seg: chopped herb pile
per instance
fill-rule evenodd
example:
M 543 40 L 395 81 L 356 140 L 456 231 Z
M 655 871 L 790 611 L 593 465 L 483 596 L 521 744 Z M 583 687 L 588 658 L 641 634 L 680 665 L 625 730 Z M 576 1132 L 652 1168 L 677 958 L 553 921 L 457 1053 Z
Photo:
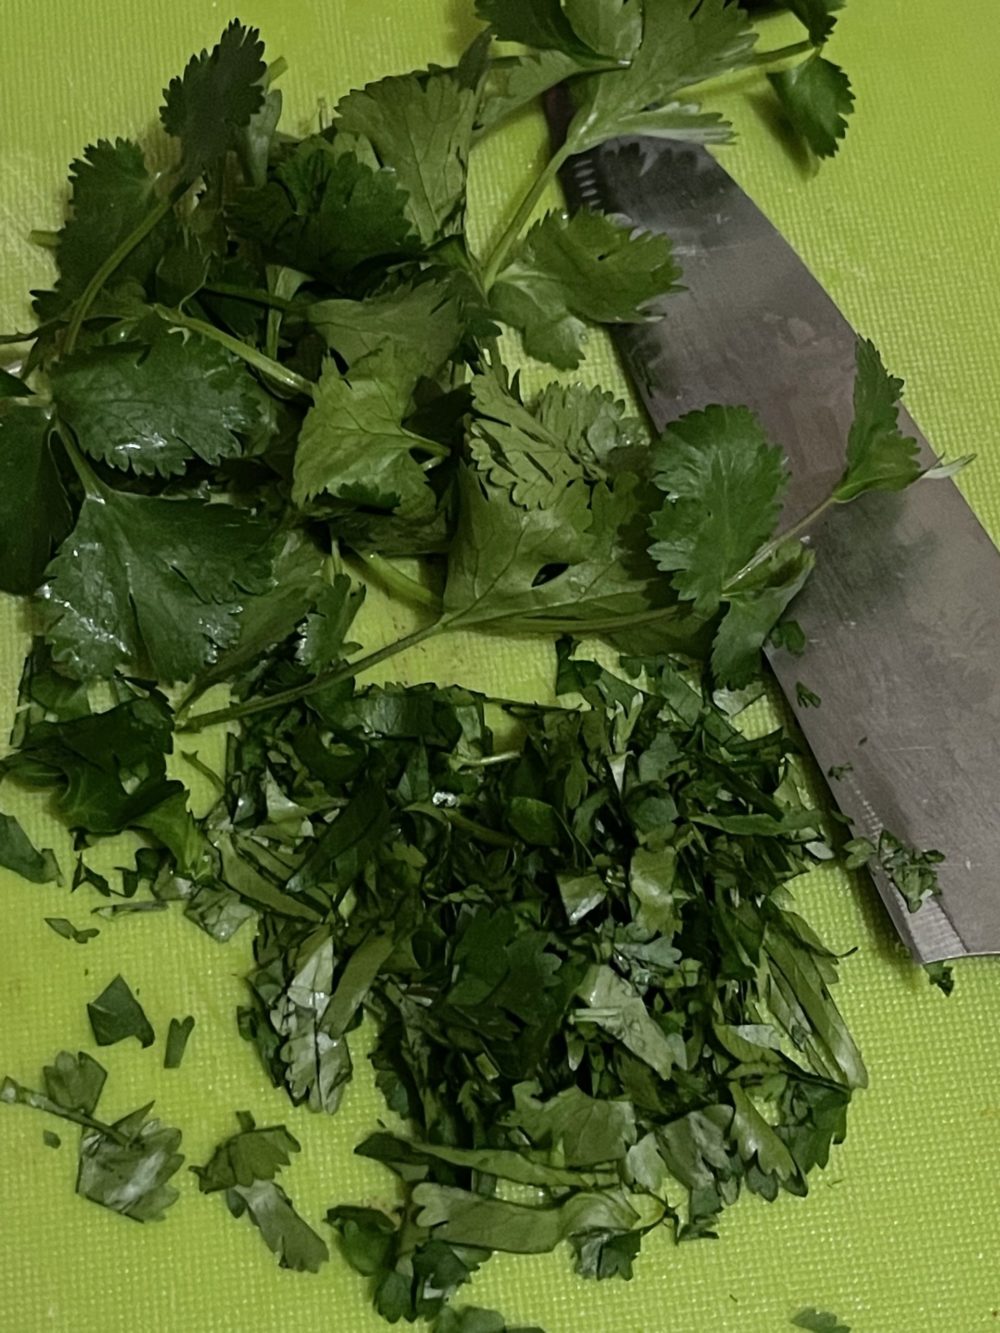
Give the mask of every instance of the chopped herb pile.
M 914 444 L 897 429 L 900 387 L 869 342 L 858 343 L 855 413 L 841 478 L 823 504 L 785 532 L 778 522 L 788 478 L 782 450 L 747 409 L 706 405 L 655 437 L 609 393 L 557 382 L 528 398 L 501 358 L 500 334 L 513 330 L 527 353 L 563 370 L 579 366 L 595 328 L 649 319 L 682 276 L 669 241 L 592 210 L 531 218 L 565 159 L 623 133 L 725 142 L 730 126 L 701 100 L 716 75 L 784 60 L 798 48 L 759 56 L 746 12 L 723 1 L 479 0 L 487 27 L 455 65 L 381 79 L 342 98 L 329 124 L 300 140 L 278 131 L 282 100 L 257 32 L 235 22 L 166 87 L 160 119 L 178 148 L 173 170 L 155 177 L 133 141 L 98 141 L 71 168 L 69 218 L 54 240 L 58 278 L 36 297 L 22 364 L 0 382 L 0 588 L 30 597 L 41 631 L 24 666 L 12 745 L 0 777 L 47 792 L 80 846 L 132 829 L 145 841 L 117 889 L 80 856 L 71 882 L 110 898 L 101 915 L 162 910 L 171 902 L 219 942 L 253 921 L 255 963 L 237 1023 L 271 1081 L 313 1112 L 335 1113 L 366 1041 L 393 1123 L 358 1146 L 398 1177 L 397 1203 L 384 1209 L 331 1200 L 327 1221 L 387 1320 L 433 1318 L 443 1333 L 503 1333 L 500 1314 L 446 1303 L 494 1251 L 543 1252 L 567 1241 L 582 1276 L 630 1278 L 644 1235 L 665 1225 L 681 1240 L 709 1236 L 741 1191 L 799 1194 L 845 1132 L 847 1107 L 866 1070 L 830 994 L 837 963 L 792 908 L 787 884 L 829 851 L 819 814 L 800 801 L 782 732 L 747 740 L 715 701 L 752 683 L 768 636 L 800 652 L 802 632 L 781 617 L 812 569 L 804 531 L 823 509 L 919 480 Z M 105 1073 L 90 1056 L 60 1054 L 36 1093 L 7 1078 L 0 1095 L 81 1125 L 78 1193 L 138 1220 L 157 1219 L 174 1200 L 180 1134 L 137 1111 L 110 1126 L 93 1118 Z M 458 687 L 357 685 L 358 673 L 424 639 L 460 628 L 559 639 L 557 705 L 491 700 Z M 475 253 L 466 231 L 468 161 L 516 110 L 566 79 L 576 102 L 567 134 L 488 253 Z M 284 1268 L 318 1270 L 328 1249 L 274 1178 L 300 1146 L 283 1126 L 260 1129 L 242 1112 L 238 1129 L 197 1172 L 202 1192 L 222 1192 L 233 1215 L 247 1214 Z M 812 54 L 771 77 L 789 118 L 818 155 L 835 150 L 850 99 L 843 75 L 821 55 L 836 4 L 794 2 Z M 223 773 L 181 751 L 218 800 L 198 819 L 168 761 L 184 734 L 230 723 Z M 156 1039 L 140 1003 L 119 976 L 87 1007 L 96 1043 Z M 418 628 L 390 643 L 352 641 L 369 578 L 418 614 Z M 0 815 L 0 863 L 39 884 L 60 878 L 58 865 Z M 883 847 L 914 897 L 924 892 L 931 866 Z M 575 639 L 600 636 L 620 657 L 616 670 L 575 656 Z M 178 1067 L 194 1020 L 171 1020 L 163 1063 Z M 92 934 L 50 917 L 51 928 L 79 943 Z M 226 707 L 198 708 L 215 686 L 229 689 Z M 496 55 L 496 41 L 519 42 L 520 55 Z

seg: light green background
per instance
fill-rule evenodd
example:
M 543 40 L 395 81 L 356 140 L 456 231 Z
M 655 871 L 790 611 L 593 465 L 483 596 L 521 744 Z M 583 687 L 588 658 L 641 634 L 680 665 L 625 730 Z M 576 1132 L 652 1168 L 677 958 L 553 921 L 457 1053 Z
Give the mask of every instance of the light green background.
M 806 1200 L 744 1201 L 723 1220 L 721 1240 L 674 1248 L 666 1235 L 647 1243 L 633 1283 L 593 1285 L 573 1277 L 567 1256 L 491 1261 L 469 1297 L 560 1333 L 774 1333 L 804 1304 L 834 1310 L 859 1333 L 963 1333 L 1000 1327 L 1000 964 L 990 959 L 959 965 L 957 994 L 947 1001 L 903 960 L 865 883 L 818 874 L 800 889 L 801 907 L 836 948 L 859 948 L 844 964 L 840 1000 L 868 1059 L 873 1085 L 852 1110 L 849 1139 Z M 725 160 L 790 237 L 859 328 L 879 341 L 889 365 L 908 379 L 910 405 L 941 452 L 979 455 L 962 484 L 995 538 L 1000 536 L 1000 355 L 997 88 L 1000 18 L 996 0 L 851 0 L 833 51 L 854 75 L 859 111 L 843 157 L 809 179 L 768 133 L 742 82 L 729 99 L 742 136 Z M 118 1114 L 155 1096 L 162 1117 L 183 1127 L 190 1161 L 201 1161 L 244 1106 L 262 1121 L 288 1119 L 304 1149 L 283 1183 L 317 1227 L 327 1204 L 380 1197 L 389 1178 L 350 1154 L 379 1112 L 364 1062 L 338 1118 L 295 1112 L 266 1083 L 232 1023 L 250 939 L 219 947 L 173 914 L 101 923 L 99 939 L 81 948 L 52 934 L 42 917 L 63 914 L 84 926 L 94 899 L 5 879 L 0 884 L 0 1069 L 28 1082 L 57 1050 L 91 1044 L 83 1005 L 120 969 L 137 990 L 161 1036 L 171 1015 L 196 1014 L 198 1022 L 181 1071 L 160 1071 L 161 1050 L 110 1049 L 105 1111 Z M 185 1171 L 181 1199 L 162 1225 L 137 1226 L 74 1197 L 72 1132 L 58 1153 L 42 1147 L 43 1117 L 0 1107 L 0 1329 L 45 1330 L 258 1333 L 297 1329 L 351 1333 L 384 1327 L 369 1311 L 364 1285 L 336 1257 L 319 1276 L 280 1273 L 248 1223 L 231 1221 L 219 1199 L 202 1198 Z M 29 227 L 58 225 L 67 161 L 92 137 L 150 131 L 160 88 L 194 49 L 211 43 L 231 14 L 215 0 L 63 0 L 59 4 L 4 0 L 0 65 L 0 316 L 6 326 L 24 319 L 23 289 L 46 280 L 46 260 L 26 242 Z M 474 29 L 464 0 L 247 0 L 241 17 L 262 26 L 271 56 L 286 55 L 287 126 L 300 130 L 353 83 L 430 60 L 447 60 Z M 418 649 L 406 662 L 410 673 L 530 694 L 547 688 L 547 653 L 468 637 Z M 477 166 L 476 195 L 494 226 L 542 150 L 541 126 L 527 119 Z M 0 732 L 6 735 L 22 640 L 18 615 L 8 603 L 0 639 Z M 0 797 L 71 865 L 66 840 L 39 804 L 5 788 Z M 598 355 L 587 376 L 615 377 L 606 351 Z M 790 29 L 778 22 L 767 35 L 777 45 Z

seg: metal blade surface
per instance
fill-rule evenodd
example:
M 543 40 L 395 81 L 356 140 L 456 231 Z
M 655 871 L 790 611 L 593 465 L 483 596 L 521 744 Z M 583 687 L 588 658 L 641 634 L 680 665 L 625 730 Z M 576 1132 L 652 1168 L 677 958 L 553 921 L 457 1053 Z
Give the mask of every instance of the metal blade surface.
M 772 650 L 770 662 L 821 769 L 851 765 L 830 790 L 860 835 L 877 840 L 883 828 L 917 848 L 938 848 L 947 857 L 940 869 L 941 895 L 912 915 L 884 872 L 872 874 L 898 931 L 920 962 L 1000 950 L 1000 555 L 952 481 L 924 481 L 901 494 L 872 494 L 826 515 L 812 533 L 817 559 L 815 574 L 792 608 L 810 643 L 803 658 Z M 661 322 L 621 327 L 614 332 L 626 366 L 658 427 L 709 402 L 750 405 L 788 456 L 793 478 L 783 522 L 786 527 L 824 497 L 842 470 L 852 407 L 856 335 L 824 289 L 760 210 L 704 149 L 658 140 L 621 141 L 570 160 L 563 180 L 572 201 L 623 215 L 638 225 L 670 235 L 688 290 L 667 298 Z M 822 699 L 819 707 L 803 708 L 796 700 L 799 680 Z M 928 462 L 935 454 L 905 412 L 901 428 L 916 437 Z

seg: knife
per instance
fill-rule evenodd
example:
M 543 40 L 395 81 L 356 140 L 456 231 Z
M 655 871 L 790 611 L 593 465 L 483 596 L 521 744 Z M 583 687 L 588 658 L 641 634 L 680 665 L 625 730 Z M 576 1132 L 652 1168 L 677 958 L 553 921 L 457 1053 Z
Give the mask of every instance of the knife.
M 895 494 L 870 494 L 823 517 L 812 531 L 817 568 L 792 609 L 809 642 L 803 658 L 770 648 L 769 662 L 822 772 L 842 770 L 830 793 L 855 830 L 877 844 L 883 829 L 913 847 L 944 852 L 939 874 L 941 893 L 912 914 L 886 872 L 874 864 L 871 876 L 899 933 L 919 963 L 1000 951 L 1000 555 L 951 480 L 938 479 Z M 659 139 L 619 140 L 568 160 L 562 179 L 570 203 L 620 215 L 637 226 L 670 236 L 686 290 L 669 297 L 657 322 L 618 326 L 613 335 L 627 371 L 658 430 L 683 413 L 711 402 L 747 405 L 756 411 L 771 439 L 784 447 L 793 474 L 781 526 L 788 527 L 826 495 L 841 474 L 852 409 L 856 335 L 835 304 L 783 237 L 722 167 L 700 146 Z M 565 91 L 556 89 L 547 106 L 554 134 L 566 124 Z M 925 466 L 936 463 L 934 452 L 905 410 L 900 428 L 917 439 Z M 822 700 L 818 707 L 801 707 L 796 686 L 801 681 Z

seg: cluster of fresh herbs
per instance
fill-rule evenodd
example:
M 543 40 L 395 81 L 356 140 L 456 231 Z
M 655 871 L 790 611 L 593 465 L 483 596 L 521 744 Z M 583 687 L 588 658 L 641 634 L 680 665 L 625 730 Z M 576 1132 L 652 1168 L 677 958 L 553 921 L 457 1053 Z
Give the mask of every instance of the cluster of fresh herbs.
M 657 440 L 607 392 L 554 383 L 528 403 L 500 358 L 505 326 L 533 357 L 574 369 L 595 326 L 649 319 L 680 275 L 668 241 L 591 210 L 528 221 L 564 160 L 617 135 L 650 134 L 721 143 L 729 126 L 696 100 L 708 79 L 763 63 L 745 11 L 723 0 L 480 0 L 488 27 L 455 66 L 389 77 L 346 95 L 320 132 L 298 140 L 278 130 L 281 100 L 257 34 L 235 22 L 166 89 L 161 123 L 180 145 L 176 168 L 157 178 L 132 141 L 97 142 L 72 169 L 70 217 L 53 241 L 59 280 L 35 298 L 38 328 L 5 339 L 29 350 L 0 386 L 0 588 L 31 597 L 39 631 L 24 669 L 12 745 L 0 776 L 48 791 L 80 846 L 133 829 L 148 841 L 117 889 L 80 857 L 72 881 L 112 898 L 104 916 L 177 903 L 218 941 L 256 920 L 255 966 L 238 1026 L 292 1102 L 333 1113 L 352 1071 L 349 1035 L 366 1014 L 374 1028 L 373 1062 L 394 1123 L 360 1146 L 399 1177 L 398 1197 L 383 1209 L 338 1205 L 327 1215 L 351 1264 L 374 1281 L 376 1305 L 388 1319 L 440 1316 L 441 1329 L 503 1328 L 499 1315 L 444 1310 L 448 1298 L 495 1250 L 542 1252 L 568 1240 L 583 1275 L 629 1277 L 644 1234 L 667 1224 L 680 1238 L 705 1236 L 741 1190 L 800 1193 L 839 1137 L 864 1068 L 829 993 L 836 963 L 790 907 L 785 884 L 829 850 L 791 782 L 785 737 L 743 738 L 711 697 L 716 686 L 742 687 L 757 673 L 760 647 L 810 573 L 802 525 L 775 536 L 787 475 L 782 455 L 747 409 L 712 406 L 679 419 Z M 493 702 L 458 688 L 357 688 L 356 674 L 421 639 L 457 629 L 606 639 L 622 655 L 620 675 L 560 650 L 558 707 Z M 110 1126 L 93 1118 L 104 1074 L 90 1057 L 61 1055 L 36 1093 L 8 1080 L 1 1094 L 81 1124 L 79 1192 L 137 1219 L 156 1217 L 173 1201 L 179 1134 L 138 1112 Z M 513 112 L 564 80 L 576 99 L 567 135 L 488 254 L 474 252 L 465 226 L 468 161 Z M 198 1173 L 201 1186 L 251 1218 L 286 1267 L 317 1269 L 327 1249 L 273 1179 L 299 1145 L 283 1127 L 260 1130 L 242 1113 L 239 1130 Z M 897 430 L 898 383 L 863 342 L 843 476 L 821 509 L 919 478 L 915 445 Z M 197 820 L 168 764 L 175 734 L 231 723 L 217 806 Z M 807 97 L 819 54 L 773 78 L 790 116 L 818 152 L 833 151 L 850 100 Z M 360 655 L 349 637 L 366 588 L 360 570 L 424 613 L 422 629 Z M 154 1034 L 121 978 L 90 1006 L 96 1038 Z M 3 815 L 0 861 L 39 883 L 59 870 Z M 832 28 L 831 0 L 795 1 L 817 51 Z M 665 654 L 703 663 L 705 686 L 694 688 Z M 198 714 L 196 701 L 222 684 L 232 702 Z M 178 1063 L 191 1022 L 172 1028 L 168 1065 Z M 52 928 L 81 943 L 89 934 L 56 917 Z M 522 43 L 520 55 L 495 54 L 497 40 Z M 829 145 L 807 128 L 822 112 Z

